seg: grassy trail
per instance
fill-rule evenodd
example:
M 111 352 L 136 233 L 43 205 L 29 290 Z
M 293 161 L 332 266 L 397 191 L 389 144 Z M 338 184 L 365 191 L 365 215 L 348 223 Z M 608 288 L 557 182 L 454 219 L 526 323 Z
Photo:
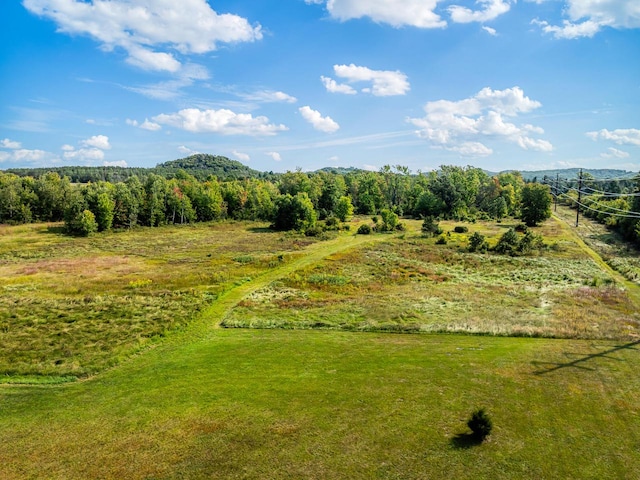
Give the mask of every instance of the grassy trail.
M 573 239 L 578 246 L 598 264 L 602 270 L 608 273 L 616 282 L 624 287 L 627 291 L 629 296 L 640 311 L 640 287 L 635 283 L 628 280 L 605 262 L 598 252 L 597 252 L 584 242 L 578 230 L 574 228 L 569 224 L 569 220 L 565 216 L 554 213 L 553 217 L 559 224 L 567 236 Z M 589 220 L 583 218 L 582 221 L 584 222 Z
M 259 276 L 222 294 L 211 307 L 207 308 L 201 315 L 201 322 L 206 327 L 218 327 L 227 313 L 245 297 L 251 293 L 267 286 L 273 282 L 290 274 L 297 270 L 307 267 L 337 253 L 360 246 L 389 239 L 388 235 L 353 235 L 348 237 L 342 236 L 332 240 L 311 245 L 304 251 L 305 255 L 282 265 Z

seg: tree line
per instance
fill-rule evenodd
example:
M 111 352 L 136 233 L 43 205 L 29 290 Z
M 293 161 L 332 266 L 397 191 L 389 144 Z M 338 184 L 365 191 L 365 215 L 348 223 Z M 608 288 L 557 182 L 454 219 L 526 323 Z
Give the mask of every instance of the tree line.
M 407 167 L 399 166 L 384 166 L 379 172 L 355 170 L 344 173 L 325 171 L 307 173 L 299 170 L 278 175 L 271 178 L 252 178 L 221 180 L 211 174 L 203 181 L 184 169 L 174 172 L 170 178 L 151 172 L 141 179 L 136 174 L 118 182 L 100 181 L 78 184 L 55 172 L 46 172 L 36 177 L 0 172 L 0 223 L 15 223 L 63 221 L 70 233 L 85 235 L 96 231 L 168 224 L 182 224 L 225 219 L 272 221 L 274 228 L 305 230 L 314 227 L 319 220 L 334 219 L 345 221 L 353 214 L 374 215 L 387 211 L 403 216 L 464 220 L 485 219 L 499 220 L 508 216 L 519 217 L 528 224 L 534 225 L 550 216 L 551 196 L 547 185 L 526 183 L 516 171 L 491 176 L 476 167 L 443 166 L 432 172 L 412 174 Z

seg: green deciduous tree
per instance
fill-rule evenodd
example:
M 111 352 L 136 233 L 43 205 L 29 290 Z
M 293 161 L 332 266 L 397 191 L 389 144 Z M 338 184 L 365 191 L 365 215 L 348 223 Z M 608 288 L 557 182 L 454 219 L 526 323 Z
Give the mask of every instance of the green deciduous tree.
M 536 183 L 529 183 L 522 188 L 521 197 L 521 202 L 520 215 L 522 220 L 529 226 L 534 226 L 551 217 L 551 209 L 552 199 L 549 186 Z

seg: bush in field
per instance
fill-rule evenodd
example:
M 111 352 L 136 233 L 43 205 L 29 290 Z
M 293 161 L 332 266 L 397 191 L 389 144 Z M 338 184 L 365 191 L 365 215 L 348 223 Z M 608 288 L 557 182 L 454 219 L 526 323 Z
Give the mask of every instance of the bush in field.
M 485 439 L 491 432 L 493 427 L 492 422 L 490 418 L 487 414 L 484 409 L 478 409 L 472 413 L 471 417 L 467 423 L 468 427 L 472 430 L 473 434 L 477 439 L 481 441 Z
M 438 224 L 433 217 L 429 216 L 424 218 L 421 228 L 422 234 L 425 237 L 431 237 L 442 234 L 443 232 L 442 228 Z
M 436 241 L 435 243 L 439 245 L 445 245 L 447 244 L 447 240 L 445 236 L 444 235 L 440 235 Z
M 78 214 L 71 223 L 67 225 L 69 232 L 75 235 L 83 236 L 87 236 L 98 231 L 98 224 L 96 221 L 95 215 L 89 210 L 84 210 Z
M 315 226 L 317 218 L 313 205 L 306 192 L 302 192 L 294 196 L 287 194 L 280 197 L 276 200 L 276 212 L 274 222 L 274 228 L 277 230 L 303 230 Z
M 366 235 L 371 234 L 372 229 L 371 228 L 368 224 L 364 224 L 360 226 L 357 231 L 357 234 L 364 234 Z
M 468 231 L 468 227 L 464 226 L 455 226 L 454 228 L 454 232 L 457 233 L 467 233 Z
M 514 254 L 518 251 L 519 241 L 519 236 L 513 228 L 511 228 L 506 232 L 505 232 L 499 240 L 495 248 L 495 252 L 503 254 Z
M 394 231 L 399 223 L 399 218 L 397 214 L 392 211 L 388 209 L 383 209 L 380 213 L 382 220 L 383 224 L 377 227 L 381 231 Z
M 486 241 L 485 236 L 475 231 L 469 238 L 469 252 L 475 252 L 477 251 L 482 252 L 486 252 L 488 249 L 488 244 Z

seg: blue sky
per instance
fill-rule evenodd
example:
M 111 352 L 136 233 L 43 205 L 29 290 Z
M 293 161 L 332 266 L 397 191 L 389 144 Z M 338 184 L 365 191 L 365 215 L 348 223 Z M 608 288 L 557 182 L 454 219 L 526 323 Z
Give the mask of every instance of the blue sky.
M 198 152 L 227 156 L 262 171 L 311 170 L 329 166 L 377 169 L 389 163 L 427 172 L 441 165 L 471 165 L 494 171 L 580 167 L 640 170 L 640 1 L 634 0 L 261 0 L 4 0 L 0 6 L 0 168 L 93 165 L 151 166 Z

